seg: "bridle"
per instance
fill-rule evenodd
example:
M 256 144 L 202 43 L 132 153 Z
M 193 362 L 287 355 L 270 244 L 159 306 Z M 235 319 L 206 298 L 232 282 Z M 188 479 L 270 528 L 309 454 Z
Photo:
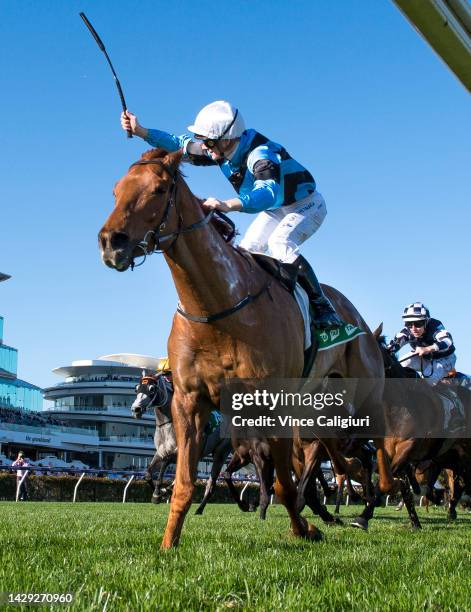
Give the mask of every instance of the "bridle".
M 154 253 L 165 253 L 174 245 L 180 235 L 199 229 L 207 225 L 216 211 L 212 209 L 206 216 L 189 226 L 183 227 L 183 219 L 181 213 L 177 209 L 177 202 L 176 197 L 178 172 L 171 172 L 161 159 L 149 159 L 136 161 L 130 167 L 153 164 L 159 165 L 173 178 L 169 196 L 162 216 L 155 229 L 147 231 L 143 239 L 136 246 L 142 250 L 143 259 L 139 264 L 135 264 L 133 258 L 131 264 L 131 270 L 142 265 L 148 256 Z M 255 301 L 264 293 L 269 290 L 272 283 L 268 281 L 259 291 L 254 294 L 249 293 L 231 308 L 203 317 L 189 314 L 184 311 L 178 303 L 176 312 L 192 322 L 209 323 L 222 319 L 234 313 Z M 166 234 L 161 233 L 166 227 L 172 207 L 175 207 L 178 221 L 177 230 Z M 172 241 L 165 249 L 161 247 L 161 243 L 168 240 Z M 232 226 L 232 222 L 224 215 L 218 212 L 221 217 Z M 148 248 L 150 237 L 153 237 L 154 245 L 152 249 Z M 235 227 L 226 241 L 230 242 L 235 234 Z
M 143 238 L 135 247 L 141 249 L 143 258 L 141 262 L 136 265 L 133 258 L 131 264 L 131 269 L 141 266 L 146 260 L 146 258 L 154 253 L 164 253 L 172 247 L 181 234 L 188 233 L 207 225 L 211 219 L 215 211 L 213 208 L 204 218 L 186 227 L 183 227 L 183 219 L 180 212 L 177 210 L 177 217 L 178 221 L 177 230 L 166 234 L 161 233 L 166 227 L 172 207 L 176 206 L 176 197 L 178 172 L 172 173 L 162 160 L 158 159 L 152 159 L 148 160 L 140 160 L 132 164 L 130 167 L 154 164 L 160 165 L 172 178 L 172 183 L 166 205 L 161 218 L 155 229 L 148 230 Z M 162 242 L 172 239 L 172 242 L 165 248 L 162 247 Z M 154 242 L 153 249 L 149 249 L 149 242 L 152 236 Z
M 139 384 L 139 388 L 144 385 L 148 387 L 150 384 L 154 384 L 156 389 L 153 395 L 149 397 L 149 401 L 142 412 L 147 412 L 148 408 L 152 407 L 160 409 L 168 404 L 170 394 L 168 389 L 162 371 L 156 376 L 143 376 Z M 171 417 L 168 420 L 155 426 L 159 428 L 172 423 Z

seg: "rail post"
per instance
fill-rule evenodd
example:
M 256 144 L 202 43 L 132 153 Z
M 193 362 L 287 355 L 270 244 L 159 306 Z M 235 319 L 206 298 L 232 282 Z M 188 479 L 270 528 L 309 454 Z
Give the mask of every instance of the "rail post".
M 17 484 L 16 497 L 15 501 L 18 502 L 19 500 L 19 495 L 22 483 L 23 483 L 29 472 L 27 469 L 18 483 L 18 478 L 17 480 Z
M 132 475 L 128 481 L 124 489 L 123 496 L 123 503 L 125 503 L 126 499 L 127 491 L 129 486 L 134 479 L 134 475 Z
M 74 488 L 73 503 L 75 503 L 76 502 L 77 492 L 80 484 L 85 475 L 85 473 L 82 473 L 79 479 Z
M 242 490 L 240 494 L 240 501 L 243 501 L 243 496 L 247 488 L 250 483 L 250 481 L 247 481 Z

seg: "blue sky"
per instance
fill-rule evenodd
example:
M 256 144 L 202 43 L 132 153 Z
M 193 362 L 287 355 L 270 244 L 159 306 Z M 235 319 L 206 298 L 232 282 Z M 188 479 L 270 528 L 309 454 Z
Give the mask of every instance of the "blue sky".
M 319 231 L 302 249 L 323 281 L 336 286 L 348 296 L 372 327 L 383 320 L 388 336 L 399 330 L 403 305 L 422 299 L 454 335 L 460 370 L 471 371 L 471 345 L 469 269 L 471 169 L 469 95 L 449 70 L 417 34 L 389 0 L 351 0 L 344 2 L 266 0 L 234 2 L 198 1 L 54 1 L 2 3 L 0 26 L 1 31 L 2 129 L 0 200 L 0 270 L 14 277 L 0 286 L 0 312 L 5 318 L 5 342 L 20 349 L 19 376 L 43 387 L 60 381 L 50 370 L 74 361 L 117 351 L 163 355 L 177 298 L 164 260 L 155 255 L 136 271 L 119 274 L 102 266 L 97 246 L 97 232 L 113 206 L 112 185 L 148 146 L 139 139 L 127 141 L 119 126 L 119 101 L 107 63 L 77 14 L 84 11 L 102 37 L 123 85 L 129 108 L 136 113 L 143 125 L 183 133 L 201 106 L 216 99 L 228 99 L 241 109 L 247 124 L 279 142 L 312 172 L 327 203 L 328 217 Z M 216 168 L 184 168 L 191 188 L 200 196 L 232 197 L 232 188 Z M 254 217 L 238 213 L 232 215 L 242 232 Z

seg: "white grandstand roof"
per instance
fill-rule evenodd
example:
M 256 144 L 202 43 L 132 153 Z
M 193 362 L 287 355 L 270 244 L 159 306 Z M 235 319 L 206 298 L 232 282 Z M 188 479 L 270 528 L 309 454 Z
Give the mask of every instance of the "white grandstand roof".
M 60 376 L 68 377 L 73 376 L 80 376 L 92 374 L 95 375 L 101 374 L 137 376 L 141 375 L 142 367 L 129 365 L 118 361 L 102 359 L 97 359 L 93 360 L 79 360 L 73 361 L 71 365 L 60 367 L 53 369 L 54 373 Z
M 156 371 L 168 368 L 168 357 L 155 357 L 147 355 L 124 353 L 121 354 L 113 354 L 100 357 L 100 359 L 106 360 L 110 360 L 131 366 L 137 367 L 148 370 Z

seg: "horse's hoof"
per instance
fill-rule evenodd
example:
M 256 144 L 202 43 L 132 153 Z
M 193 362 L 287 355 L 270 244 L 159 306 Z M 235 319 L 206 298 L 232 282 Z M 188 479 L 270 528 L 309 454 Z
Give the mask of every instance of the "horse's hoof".
M 153 495 L 151 499 L 151 502 L 154 504 L 160 504 L 162 502 L 162 498 L 159 496 L 155 496 Z
M 248 503 L 240 502 L 239 504 L 239 508 L 240 508 L 242 512 L 248 512 L 250 511 L 250 507 Z
M 202 515 L 203 513 L 203 509 L 199 508 L 195 511 L 195 515 Z
M 352 521 L 351 526 L 357 528 L 367 531 L 368 529 L 368 521 L 365 519 L 361 517 L 357 517 Z
M 452 511 L 454 512 L 449 512 L 447 517 L 448 521 L 453 522 L 457 520 L 457 515 L 456 511 Z
M 412 524 L 412 530 L 414 531 L 418 531 L 422 530 L 422 528 L 420 524 Z
M 309 523 L 307 532 L 304 537 L 309 540 L 312 541 L 320 541 L 324 540 L 325 537 L 323 533 L 317 528 L 313 525 Z
M 342 520 L 338 517 L 333 517 L 333 521 L 331 521 L 328 523 L 327 524 L 331 526 L 343 526 L 344 524 Z

